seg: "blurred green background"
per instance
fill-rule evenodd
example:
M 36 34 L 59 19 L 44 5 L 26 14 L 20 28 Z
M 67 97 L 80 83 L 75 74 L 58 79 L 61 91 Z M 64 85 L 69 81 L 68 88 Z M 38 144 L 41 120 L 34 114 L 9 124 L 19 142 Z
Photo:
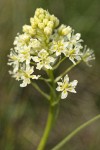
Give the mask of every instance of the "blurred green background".
M 35 150 L 38 144 L 44 128 L 47 115 L 48 111 L 48 104 L 39 93 L 35 90 L 30 85 L 25 88 L 20 88 L 18 82 L 11 78 L 8 72 L 9 68 L 7 65 L 7 56 L 11 47 L 13 47 L 13 42 L 17 32 L 21 32 L 23 24 L 29 24 L 29 18 L 33 16 L 36 8 L 42 7 L 59 18 L 62 23 L 69 25 L 75 29 L 75 31 L 81 33 L 85 44 L 95 50 L 96 60 L 92 68 L 88 68 L 85 64 L 82 64 L 72 70 L 69 74 L 71 79 L 77 79 L 79 82 L 77 89 L 77 95 L 70 94 L 66 100 L 62 100 L 60 104 L 60 110 L 57 122 L 52 131 L 49 138 L 46 150 L 50 150 L 54 146 L 69 133 L 79 125 L 83 123 L 96 115 L 100 113 L 100 0 L 0 0 L 0 150 Z M 85 129 L 81 132 L 63 147 L 62 150 L 100 150 L 100 121 L 98 120 L 92 125 Z M 56 75 L 66 68 L 67 64 L 63 64 L 56 72 Z M 46 90 L 46 87 L 40 83 L 40 86 Z

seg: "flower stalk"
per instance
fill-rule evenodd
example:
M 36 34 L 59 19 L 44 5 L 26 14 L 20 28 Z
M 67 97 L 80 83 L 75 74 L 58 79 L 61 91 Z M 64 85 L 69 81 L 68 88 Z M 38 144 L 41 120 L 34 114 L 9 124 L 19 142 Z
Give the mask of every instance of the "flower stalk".
M 41 93 L 42 97 L 43 96 L 48 100 L 50 100 L 50 96 L 44 92 L 43 93 L 43 89 L 42 91 L 39 86 L 35 83 L 31 82 L 32 86 L 40 93 Z
M 39 144 L 37 150 L 44 150 L 45 147 L 50 133 L 55 121 L 57 109 L 57 104 L 56 107 L 51 105 L 50 106 L 48 116 L 48 117 L 45 129 L 43 135 Z
M 100 119 L 100 114 L 98 115 L 86 122 L 81 125 L 73 131 L 68 135 L 58 144 L 53 148 L 51 149 L 54 150 L 59 150 L 70 140 L 78 133 L 83 129 L 95 122 L 96 120 Z
M 53 71 L 52 70 L 48 70 L 48 72 L 47 73 L 51 80 L 51 82 L 52 88 L 50 88 L 50 98 L 49 111 L 46 125 L 43 135 L 39 144 L 37 150 L 44 150 L 45 147 L 49 136 L 51 130 L 55 121 L 57 112 L 58 112 L 58 105 L 56 104 L 57 105 L 53 105 L 53 102 L 56 101 L 57 97 L 54 89 L 51 89 L 54 88 L 55 88 L 54 78 Z
M 55 79 L 55 83 L 59 81 L 62 77 L 70 71 L 76 66 L 83 61 L 81 60 L 78 61 L 74 64 L 72 65 L 68 68 Z

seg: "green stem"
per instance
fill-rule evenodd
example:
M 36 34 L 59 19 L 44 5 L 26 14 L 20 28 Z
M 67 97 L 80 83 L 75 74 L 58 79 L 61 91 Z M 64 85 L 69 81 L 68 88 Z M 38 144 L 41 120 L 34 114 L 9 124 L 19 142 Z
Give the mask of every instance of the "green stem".
M 42 80 L 46 82 L 50 82 L 50 79 L 47 79 L 40 77 L 39 80 Z
M 47 121 L 45 129 L 41 140 L 38 146 L 37 150 L 44 150 L 46 144 L 51 130 L 55 119 L 56 114 L 55 116 L 56 112 L 55 106 L 54 108 L 51 104 L 50 107 Z
M 39 86 L 35 83 L 31 82 L 32 86 L 38 91 L 42 94 L 40 95 L 43 95 L 46 99 L 50 100 L 50 96 L 41 90 Z
M 53 105 L 53 102 L 56 101 L 57 97 L 55 91 L 55 87 L 54 78 L 53 71 L 52 70 L 48 70 L 48 72 L 47 73 L 51 81 L 50 90 L 50 107 L 47 121 L 45 129 L 42 137 L 38 147 L 37 150 L 44 150 L 46 144 L 51 130 L 53 125 L 56 118 L 57 113 L 58 109 L 58 105 L 56 104 L 57 105 Z
M 67 136 L 57 145 L 51 150 L 59 150 L 62 146 L 63 148 L 63 145 L 76 135 L 76 134 L 84 128 L 88 126 L 97 120 L 100 119 L 100 114 L 96 116 L 83 124 L 77 128 L 73 131 Z
M 53 70 L 49 70 L 48 73 L 49 76 L 51 80 L 51 85 L 52 87 L 51 92 L 50 96 L 51 94 L 51 104 L 52 104 L 57 101 L 58 97 L 57 99 L 56 91 L 55 88 L 56 90 L 56 85 L 54 81 L 54 77 Z
M 67 58 L 65 57 L 59 61 L 53 68 L 53 70 L 57 69 L 62 62 Z
M 66 74 L 77 65 L 83 60 L 80 60 L 75 63 L 77 64 L 74 64 L 68 68 L 61 74 L 60 73 L 60 77 L 59 75 L 55 80 L 55 82 L 57 82 Z

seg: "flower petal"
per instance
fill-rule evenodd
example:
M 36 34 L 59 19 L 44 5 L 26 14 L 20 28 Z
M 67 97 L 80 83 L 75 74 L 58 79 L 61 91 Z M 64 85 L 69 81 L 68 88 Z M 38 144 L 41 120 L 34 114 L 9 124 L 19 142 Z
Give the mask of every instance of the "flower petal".
M 66 75 L 64 78 L 64 82 L 69 82 L 69 78 L 67 74 Z
M 61 94 L 61 99 L 65 99 L 68 95 L 68 92 L 67 91 L 63 91 Z

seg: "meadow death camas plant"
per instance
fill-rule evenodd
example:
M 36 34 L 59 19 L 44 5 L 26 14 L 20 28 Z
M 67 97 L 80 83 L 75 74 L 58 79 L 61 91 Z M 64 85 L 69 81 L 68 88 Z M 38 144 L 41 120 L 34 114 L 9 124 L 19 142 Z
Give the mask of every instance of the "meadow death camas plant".
M 38 147 L 38 150 L 42 150 L 44 147 L 46 143 L 51 127 L 55 114 L 55 105 L 59 104 L 60 99 L 64 99 L 68 96 L 68 92 L 76 93 L 76 92 L 75 88 L 78 82 L 77 80 L 71 81 L 70 83 L 68 73 L 74 67 L 83 61 L 84 62 L 89 65 L 91 66 L 90 61 L 94 60 L 95 58 L 93 51 L 85 46 L 82 45 L 83 41 L 81 38 L 81 34 L 79 33 L 75 33 L 75 32 L 72 28 L 72 27 L 64 25 L 59 23 L 59 19 L 53 15 L 52 15 L 47 11 L 41 8 L 37 8 L 39 9 L 36 9 L 34 17 L 30 18 L 30 25 L 24 25 L 23 28 L 23 32 L 22 34 L 18 33 L 14 41 L 14 48 L 11 49 L 10 52 L 8 65 L 12 66 L 13 69 L 8 72 L 17 80 L 21 82 L 19 86 L 24 87 L 31 83 L 35 89 L 36 88 L 48 101 L 49 99 L 51 109 L 50 110 L 50 114 L 54 114 L 47 117 L 50 119 L 48 119 L 45 131 L 42 139 Z M 54 70 L 56 70 L 62 62 L 67 60 L 71 61 L 72 65 L 64 70 L 65 71 L 56 77 L 54 75 Z M 35 80 L 43 80 L 47 85 L 50 89 L 50 93 L 48 94 L 46 93 L 40 88 Z M 47 77 L 46 79 L 41 73 L 42 69 L 46 73 Z

